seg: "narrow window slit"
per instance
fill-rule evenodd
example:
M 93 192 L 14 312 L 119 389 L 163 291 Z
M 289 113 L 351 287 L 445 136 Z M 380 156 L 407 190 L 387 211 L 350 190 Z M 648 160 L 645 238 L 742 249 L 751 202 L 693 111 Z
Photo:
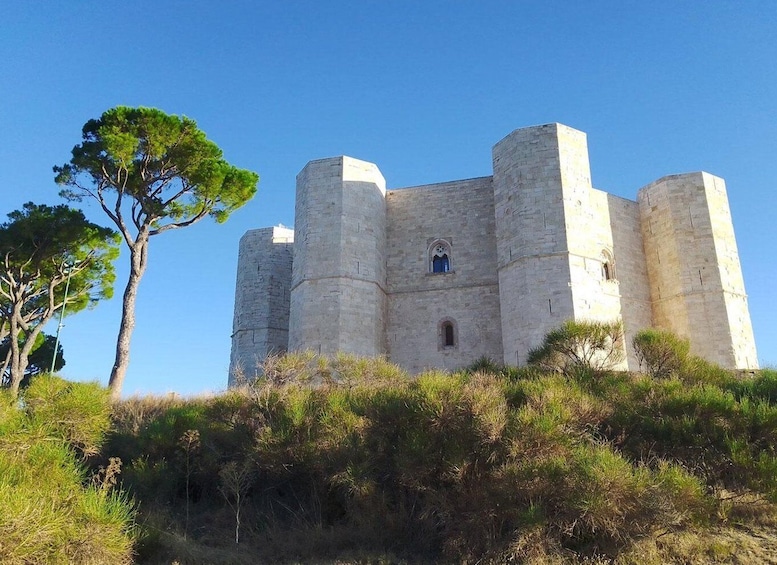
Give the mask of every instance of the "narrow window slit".
M 446 347 L 451 347 L 455 345 L 454 338 L 454 330 L 452 324 L 446 323 L 444 326 L 445 335 L 444 338 Z
M 451 349 L 457 347 L 457 331 L 455 326 L 455 322 L 449 319 L 445 319 L 438 325 L 439 331 L 439 347 L 442 349 Z

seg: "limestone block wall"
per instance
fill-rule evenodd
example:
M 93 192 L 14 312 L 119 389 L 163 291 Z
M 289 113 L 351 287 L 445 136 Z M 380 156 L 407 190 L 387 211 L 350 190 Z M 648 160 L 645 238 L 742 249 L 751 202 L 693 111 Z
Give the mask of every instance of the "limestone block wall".
M 725 184 L 722 178 L 702 172 L 709 213 L 714 235 L 717 264 L 729 326 L 731 344 L 733 349 L 734 367 L 746 369 L 758 369 L 758 363 L 754 336 L 749 311 L 746 293 Z
M 578 199 L 567 206 L 567 233 L 570 249 L 570 283 L 573 295 L 574 313 L 575 320 L 610 321 L 621 319 L 621 301 L 620 288 L 614 268 L 613 245 L 613 235 L 606 193 L 589 189 L 585 200 Z M 619 368 L 625 369 L 627 365 L 625 359 Z
M 516 130 L 495 145 L 492 152 L 496 243 L 501 308 L 504 363 L 524 365 L 528 350 L 540 344 L 546 333 L 574 315 L 567 228 L 576 222 L 575 217 L 567 218 L 566 209 L 582 207 L 590 181 L 585 144 L 585 135 L 560 124 L 549 124 Z
M 575 204 L 568 206 L 568 216 L 567 227 L 570 252 L 570 261 L 571 281 L 576 319 L 603 320 L 609 321 L 620 317 L 620 291 L 614 271 L 613 236 L 606 193 L 597 190 L 589 189 L 583 206 Z M 605 263 L 608 263 L 609 274 L 605 276 Z
M 757 368 L 757 360 L 745 293 L 723 180 L 706 173 L 699 172 L 665 177 L 641 189 L 638 194 L 653 308 L 654 324 L 690 338 L 692 352 L 722 366 L 732 368 Z
M 229 377 L 229 386 L 234 386 L 240 378 L 253 379 L 260 373 L 260 365 L 268 354 L 286 351 L 288 344 L 288 333 L 292 263 L 293 230 L 281 226 L 248 231 L 240 240 L 239 249 Z
M 681 274 L 688 269 L 683 265 L 684 259 L 675 234 L 676 230 L 670 195 L 670 187 L 664 178 L 643 188 L 638 192 L 643 239 L 649 278 L 654 325 L 668 329 L 683 336 L 690 337 L 692 333 L 684 295 L 686 291 L 681 279 Z M 688 284 L 693 284 L 689 279 Z
M 602 282 L 603 288 L 602 292 L 618 293 L 620 297 L 620 316 L 623 321 L 627 356 L 627 369 L 632 370 L 639 370 L 639 365 L 631 343 L 637 332 L 653 325 L 651 298 L 644 250 L 642 238 L 639 206 L 637 202 L 612 195 L 606 193 L 606 199 L 612 235 L 612 248 L 614 281 Z
M 483 356 L 499 361 L 502 357 L 502 346 L 491 177 L 479 178 L 389 191 L 386 196 L 388 225 L 387 234 L 387 287 L 389 295 L 388 326 L 388 351 L 390 359 L 414 373 L 432 367 L 456 368 L 466 365 Z M 430 248 L 440 242 L 449 247 L 450 272 L 430 273 Z M 455 332 L 455 345 L 446 348 L 441 328 L 444 321 L 452 322 Z
M 310 162 L 298 176 L 295 221 L 295 253 L 292 276 L 289 340 L 289 349 L 312 349 L 323 354 L 333 354 L 340 351 L 366 356 L 382 355 L 386 348 L 385 249 L 386 245 L 385 182 L 376 165 L 347 157 L 337 157 Z

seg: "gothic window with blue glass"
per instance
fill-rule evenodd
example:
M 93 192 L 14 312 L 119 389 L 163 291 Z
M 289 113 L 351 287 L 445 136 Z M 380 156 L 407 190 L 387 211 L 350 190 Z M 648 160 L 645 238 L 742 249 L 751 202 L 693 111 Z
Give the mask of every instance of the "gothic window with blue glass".
M 438 242 L 432 247 L 431 266 L 431 273 L 446 273 L 451 271 L 450 247 L 445 242 Z

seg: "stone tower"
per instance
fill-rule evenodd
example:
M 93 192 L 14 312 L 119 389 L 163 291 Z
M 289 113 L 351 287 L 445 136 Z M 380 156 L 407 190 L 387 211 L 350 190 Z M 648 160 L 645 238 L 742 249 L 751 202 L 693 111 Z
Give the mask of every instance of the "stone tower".
M 641 213 L 643 238 L 651 287 L 654 324 L 690 338 L 691 352 L 724 367 L 757 368 L 757 358 L 745 291 L 724 181 L 708 173 L 699 172 L 665 177 L 641 189 L 638 194 Z
M 268 354 L 286 352 L 288 345 L 288 332 L 292 262 L 293 230 L 280 226 L 249 231 L 240 239 L 230 366 L 229 386 L 235 386 L 239 378 L 253 379 L 259 372 L 259 367 Z
M 365 356 L 384 355 L 386 348 L 386 262 L 385 258 L 386 224 L 385 182 L 378 168 L 373 164 L 343 156 L 310 162 L 297 177 L 295 224 L 296 245 L 292 272 L 289 335 L 289 350 L 309 349 L 322 354 L 333 354 L 339 351 Z
M 557 123 L 516 130 L 493 147 L 493 180 L 496 227 L 497 265 L 499 280 L 504 361 L 511 364 L 524 364 L 529 349 L 539 344 L 546 333 L 566 320 L 575 317 L 571 264 L 572 253 L 577 243 L 571 233 L 583 225 L 583 211 L 587 209 L 591 185 L 585 134 Z
M 504 357 L 505 363 L 523 364 L 530 349 L 540 344 L 545 334 L 568 319 L 610 321 L 621 318 L 624 327 L 626 356 L 621 368 L 636 367 L 637 361 L 629 343 L 638 330 L 652 325 L 649 284 L 643 250 L 638 203 L 592 188 L 586 134 L 570 127 L 555 123 L 516 130 L 498 143 L 493 149 L 494 175 L 494 201 Z

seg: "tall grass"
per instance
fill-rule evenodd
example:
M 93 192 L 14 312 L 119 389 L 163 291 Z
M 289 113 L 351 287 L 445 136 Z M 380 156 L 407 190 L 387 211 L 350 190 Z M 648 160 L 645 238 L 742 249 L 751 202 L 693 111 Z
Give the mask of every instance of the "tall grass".
M 0 562 L 10 564 L 53 563 L 91 564 L 132 562 L 132 534 L 134 510 L 125 495 L 106 487 L 101 481 L 88 482 L 83 460 L 84 456 L 96 453 L 109 426 L 110 406 L 107 391 L 94 384 L 71 383 L 52 377 L 38 375 L 24 392 L 19 404 L 5 394 L 0 395 L 0 499 Z

